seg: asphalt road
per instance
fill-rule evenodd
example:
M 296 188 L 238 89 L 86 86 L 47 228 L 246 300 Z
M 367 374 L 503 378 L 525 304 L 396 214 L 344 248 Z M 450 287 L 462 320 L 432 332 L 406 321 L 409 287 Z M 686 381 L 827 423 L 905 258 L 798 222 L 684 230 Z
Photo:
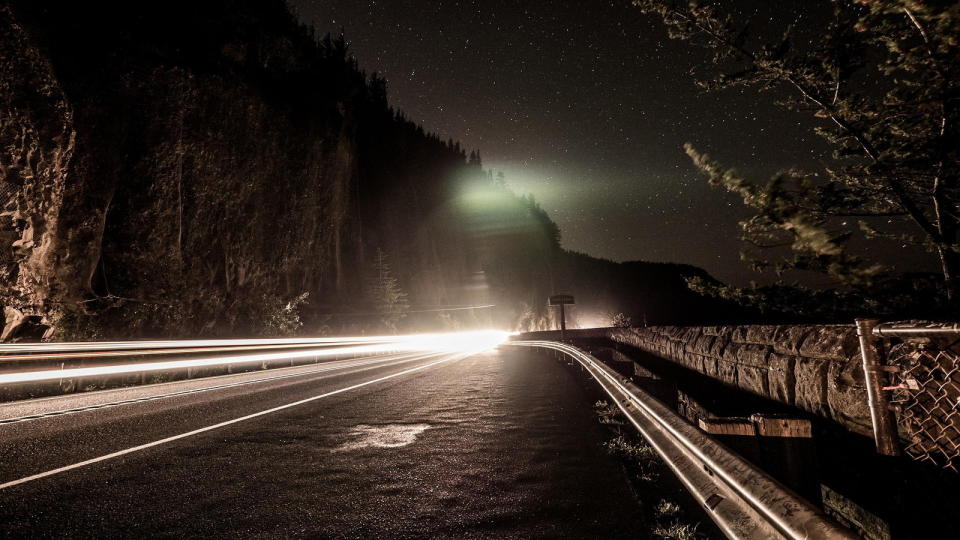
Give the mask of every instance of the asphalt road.
M 621 467 L 600 445 L 610 436 L 589 408 L 593 397 L 576 370 L 526 350 L 506 350 L 470 356 L 386 357 L 342 361 L 0 405 L 0 538 L 93 537 L 304 537 L 315 538 L 500 537 L 634 538 L 648 536 L 634 495 Z

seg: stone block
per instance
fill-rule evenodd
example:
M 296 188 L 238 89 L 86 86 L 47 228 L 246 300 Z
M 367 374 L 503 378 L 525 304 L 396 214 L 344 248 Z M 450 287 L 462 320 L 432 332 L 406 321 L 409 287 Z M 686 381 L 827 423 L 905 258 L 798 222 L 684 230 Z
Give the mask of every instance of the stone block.
M 682 338 L 681 334 L 687 327 L 669 326 L 664 326 L 660 328 L 662 335 L 669 337 L 671 339 L 680 339 Z
M 693 352 L 688 352 L 684 351 L 675 358 L 674 357 L 674 362 L 694 371 L 699 371 L 700 359 L 700 355 Z
M 719 366 L 721 362 L 717 357 L 703 357 L 701 360 L 701 373 L 702 373 L 713 378 L 720 378 L 720 371 Z
M 691 341 L 687 342 L 686 351 L 696 353 L 702 355 L 710 355 L 713 344 L 716 338 L 712 336 L 700 334 L 694 337 Z
M 783 325 L 777 327 L 774 333 L 771 345 L 774 351 L 785 354 L 795 355 L 799 355 L 800 345 L 808 334 L 816 327 L 809 325 Z
M 829 363 L 827 373 L 827 400 L 831 416 L 852 431 L 867 436 L 872 436 L 872 428 L 863 372 L 861 363 L 837 360 Z
M 797 357 L 795 365 L 795 404 L 801 408 L 810 412 L 821 416 L 830 417 L 830 410 L 827 399 L 827 377 L 830 360 L 815 358 Z
M 780 326 L 770 325 L 752 325 L 743 327 L 744 331 L 740 342 L 750 344 L 769 345 L 773 345 L 776 339 L 776 334 Z
M 737 364 L 721 358 L 717 363 L 717 378 L 722 381 L 733 386 L 738 386 L 737 371 Z
M 775 352 L 771 352 L 767 358 L 767 372 L 769 396 L 773 399 L 780 402 L 795 405 L 795 370 L 796 356 L 782 354 Z
M 770 352 L 770 348 L 766 345 L 752 344 L 731 343 L 724 349 L 722 355 L 717 355 L 726 362 L 754 366 L 766 366 L 768 356 Z
M 685 345 L 683 341 L 671 339 L 666 345 L 667 358 L 676 362 L 679 362 L 685 352 Z
M 678 333 L 676 338 L 683 342 L 685 347 L 689 346 L 702 336 L 702 330 L 698 327 L 684 327 Z
M 817 358 L 840 359 L 847 359 L 860 355 L 859 342 L 855 328 L 848 326 L 812 326 L 799 344 L 799 352 L 801 356 Z
M 739 364 L 737 378 L 739 387 L 752 393 L 766 397 L 770 395 L 769 390 L 768 373 L 769 369 L 767 366 L 755 367 L 744 364 Z

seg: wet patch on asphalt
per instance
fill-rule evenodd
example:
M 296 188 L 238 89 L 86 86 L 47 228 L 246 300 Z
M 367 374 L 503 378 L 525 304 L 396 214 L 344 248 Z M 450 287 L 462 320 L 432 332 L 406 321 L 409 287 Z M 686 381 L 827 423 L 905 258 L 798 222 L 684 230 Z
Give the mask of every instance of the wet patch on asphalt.
M 347 432 L 346 437 L 350 440 L 333 449 L 334 452 L 340 452 L 357 450 L 369 448 L 395 448 L 409 445 L 416 441 L 417 437 L 432 426 L 423 422 L 422 424 L 402 424 L 370 425 L 362 424 L 354 426 Z

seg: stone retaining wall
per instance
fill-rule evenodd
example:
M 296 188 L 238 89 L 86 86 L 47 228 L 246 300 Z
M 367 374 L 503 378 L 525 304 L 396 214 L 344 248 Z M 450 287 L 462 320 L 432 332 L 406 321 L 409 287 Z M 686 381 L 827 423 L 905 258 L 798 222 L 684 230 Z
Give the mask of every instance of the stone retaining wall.
M 839 423 L 851 431 L 865 435 L 872 433 L 857 336 L 854 326 L 784 325 L 755 325 L 748 326 L 614 328 L 567 331 L 567 339 L 603 338 L 639 349 L 748 392 L 796 407 Z M 517 339 L 558 339 L 560 332 L 540 332 L 518 336 Z

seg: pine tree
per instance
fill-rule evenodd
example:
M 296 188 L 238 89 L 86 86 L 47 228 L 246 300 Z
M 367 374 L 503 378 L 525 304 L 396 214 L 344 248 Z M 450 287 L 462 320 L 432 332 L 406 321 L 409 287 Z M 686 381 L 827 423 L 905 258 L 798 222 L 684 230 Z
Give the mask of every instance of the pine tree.
M 396 332 L 398 323 L 406 316 L 409 309 L 407 294 L 402 289 L 397 278 L 393 276 L 386 253 L 378 248 L 372 274 L 368 281 L 367 292 L 368 297 L 378 315 L 383 326 L 391 332 Z
M 621 312 L 609 315 L 609 326 L 619 328 L 629 328 L 633 326 L 632 318 L 625 314 Z
M 939 259 L 945 296 L 956 307 L 960 283 L 960 174 L 960 4 L 953 0 L 830 0 L 830 22 L 815 32 L 821 39 L 801 46 L 794 42 L 795 27 L 787 27 L 781 39 L 771 41 L 752 36 L 749 24 L 721 11 L 716 2 L 681 0 L 634 0 L 642 11 L 659 15 L 674 38 L 687 40 L 712 50 L 721 74 L 701 83 L 707 90 L 743 86 L 790 96 L 783 105 L 825 120 L 818 132 L 832 145 L 836 162 L 818 174 L 795 170 L 782 173 L 766 185 L 755 185 L 688 146 L 687 151 L 713 183 L 740 195 L 757 214 L 743 223 L 744 238 L 758 248 L 790 246 L 796 256 L 779 262 L 757 259 L 757 266 L 782 272 L 795 269 L 825 272 L 842 285 L 862 286 L 879 275 L 879 266 L 846 253 L 846 243 L 859 231 L 868 238 L 886 238 L 925 247 Z M 877 230 L 877 222 L 885 224 L 885 230 Z

